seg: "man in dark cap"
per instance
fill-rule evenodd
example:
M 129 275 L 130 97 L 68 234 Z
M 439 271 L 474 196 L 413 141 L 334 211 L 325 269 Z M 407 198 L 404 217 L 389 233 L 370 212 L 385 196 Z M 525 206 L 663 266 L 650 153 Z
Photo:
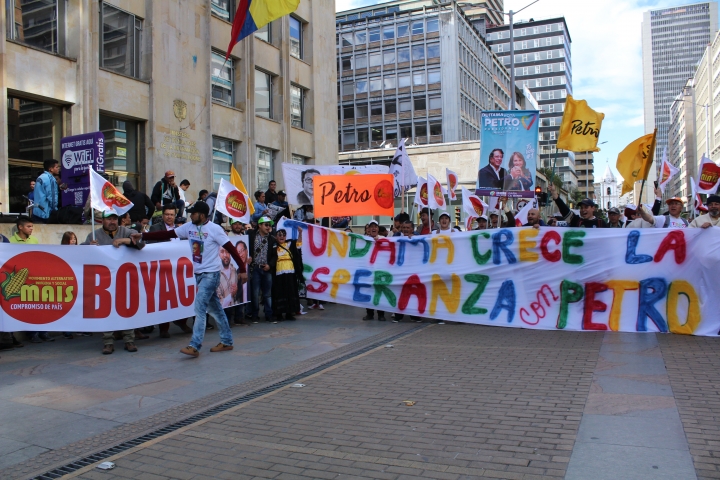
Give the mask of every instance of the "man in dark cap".
M 134 188 L 133 184 L 128 180 L 123 183 L 123 194 L 129 201 L 133 203 L 133 207 L 129 210 L 130 218 L 133 223 L 141 222 L 143 218 L 151 218 L 155 210 L 155 206 L 146 194 Z
M 607 224 L 602 219 L 595 217 L 595 211 L 596 205 L 592 200 L 587 198 L 578 203 L 579 211 L 579 216 L 574 213 L 570 209 L 559 196 L 559 193 L 554 185 L 550 185 L 548 188 L 556 205 L 561 215 L 567 218 L 568 214 L 572 214 L 567 221 L 567 226 L 575 228 L 607 228 Z
M 620 211 L 617 207 L 613 207 L 608 210 L 608 218 L 609 222 L 606 228 L 623 228 L 623 224 L 620 220 L 620 215 L 621 215 Z
M 720 227 L 720 196 L 715 195 L 708 196 L 706 204 L 708 208 L 708 212 L 695 218 L 690 224 L 690 228 L 701 228 Z

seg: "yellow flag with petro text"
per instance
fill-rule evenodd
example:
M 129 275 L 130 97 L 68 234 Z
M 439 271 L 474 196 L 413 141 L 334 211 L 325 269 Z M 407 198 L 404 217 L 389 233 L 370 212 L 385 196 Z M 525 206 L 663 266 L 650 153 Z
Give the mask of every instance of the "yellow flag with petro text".
M 581 152 L 585 151 L 596 152 L 600 151 L 597 145 L 599 135 L 603 119 L 605 115 L 590 108 L 585 100 L 577 100 L 573 99 L 572 95 L 567 95 L 563 117 L 559 132 L 559 136 L 556 148 L 574 152 Z
M 646 179 L 653 162 L 656 140 L 657 128 L 654 133 L 646 135 L 637 139 L 628 145 L 618 156 L 616 167 L 618 171 L 624 180 L 621 195 L 633 190 L 635 182 Z

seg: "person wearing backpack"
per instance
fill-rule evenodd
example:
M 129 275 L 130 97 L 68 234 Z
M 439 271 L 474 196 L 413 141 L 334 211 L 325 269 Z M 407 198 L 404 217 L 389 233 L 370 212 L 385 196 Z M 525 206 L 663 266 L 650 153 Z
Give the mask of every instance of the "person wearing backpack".
M 681 216 L 683 205 L 683 200 L 678 197 L 673 197 L 666 200 L 668 211 L 668 215 L 661 215 L 657 216 L 653 215 L 642 205 L 638 206 L 638 211 L 643 219 L 654 227 L 657 228 L 686 228 L 689 226 L 689 222 Z

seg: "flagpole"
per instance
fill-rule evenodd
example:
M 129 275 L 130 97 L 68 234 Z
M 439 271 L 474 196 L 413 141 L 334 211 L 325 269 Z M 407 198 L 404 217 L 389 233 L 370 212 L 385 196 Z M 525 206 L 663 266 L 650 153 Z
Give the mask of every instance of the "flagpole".
M 91 187 L 89 191 L 90 203 L 91 210 L 90 208 L 91 220 L 91 225 L 92 238 L 93 242 L 97 239 L 95 238 L 94 217 L 94 209 L 92 205 L 93 198 L 92 197 L 92 168 L 91 166 L 88 170 L 89 179 Z

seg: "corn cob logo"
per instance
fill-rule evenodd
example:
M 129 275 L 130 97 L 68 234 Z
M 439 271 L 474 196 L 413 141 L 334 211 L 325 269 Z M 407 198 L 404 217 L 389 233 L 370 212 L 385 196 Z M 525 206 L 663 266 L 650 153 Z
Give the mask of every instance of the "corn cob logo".
M 20 254 L 11 258 L 0 267 L 0 303 L 5 313 L 16 320 L 35 325 L 52 323 L 65 316 L 72 308 L 76 300 L 78 289 L 77 279 L 71 267 L 63 260 L 57 256 L 44 252 L 33 251 Z
M 109 182 L 106 182 L 102 188 L 102 201 L 109 207 L 117 206 L 121 208 L 130 205 L 130 201 L 119 192 L 116 187 Z
M 24 268 L 17 272 L 16 273 L 16 266 L 10 274 L 6 271 L 1 272 L 6 276 L 5 280 L 0 285 L 0 292 L 6 301 L 8 301 L 16 297 L 20 297 L 21 287 L 24 285 L 29 273 L 28 269 Z

